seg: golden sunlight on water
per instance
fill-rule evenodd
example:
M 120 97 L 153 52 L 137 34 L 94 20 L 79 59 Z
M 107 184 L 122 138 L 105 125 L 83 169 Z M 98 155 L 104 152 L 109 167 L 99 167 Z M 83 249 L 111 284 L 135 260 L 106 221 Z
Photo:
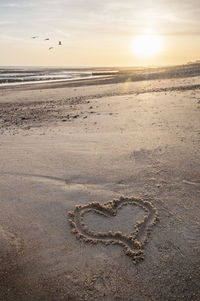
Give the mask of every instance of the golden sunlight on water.
M 163 47 L 163 42 L 162 38 L 158 35 L 154 34 L 145 34 L 143 35 L 139 35 L 134 38 L 132 46 L 133 52 L 136 55 L 142 58 L 148 58 L 153 57 L 160 53 L 162 51 Z

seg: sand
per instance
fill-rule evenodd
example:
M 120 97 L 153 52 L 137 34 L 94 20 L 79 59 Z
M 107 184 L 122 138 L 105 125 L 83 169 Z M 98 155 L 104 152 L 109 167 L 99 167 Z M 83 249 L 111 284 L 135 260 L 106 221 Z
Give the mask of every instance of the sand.
M 199 233 L 200 161 L 200 76 L 191 77 L 160 79 L 130 82 L 109 83 L 95 80 L 93 84 L 87 82 L 71 84 L 25 86 L 18 88 L 0 89 L 0 263 L 0 300 L 92 300 L 160 301 L 162 300 L 199 301 L 199 267 L 200 237 Z M 114 232 L 122 240 L 133 235 L 136 224 L 148 215 L 144 208 L 125 203 L 123 207 L 112 215 L 112 207 L 105 207 L 107 216 L 100 214 L 109 200 L 119 200 L 120 196 L 133 197 L 148 203 L 157 211 L 159 219 L 152 228 L 143 249 L 143 258 L 135 262 L 125 251 L 123 245 L 115 244 L 105 245 L 97 235 L 95 245 L 77 238 L 70 224 L 69 211 L 74 212 L 76 204 L 82 206 L 98 201 L 100 207 L 96 212 L 94 206 L 82 216 L 82 221 L 87 228 L 86 239 L 91 239 L 91 234 L 105 233 L 110 240 Z

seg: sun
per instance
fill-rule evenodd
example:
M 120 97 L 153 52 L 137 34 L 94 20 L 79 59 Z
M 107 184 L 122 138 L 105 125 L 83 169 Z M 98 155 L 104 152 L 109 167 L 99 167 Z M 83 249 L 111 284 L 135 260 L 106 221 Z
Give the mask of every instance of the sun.
M 140 35 L 135 37 L 133 43 L 133 53 L 142 58 L 150 58 L 155 56 L 161 52 L 163 44 L 160 36 L 153 34 L 148 34 L 144 35 Z

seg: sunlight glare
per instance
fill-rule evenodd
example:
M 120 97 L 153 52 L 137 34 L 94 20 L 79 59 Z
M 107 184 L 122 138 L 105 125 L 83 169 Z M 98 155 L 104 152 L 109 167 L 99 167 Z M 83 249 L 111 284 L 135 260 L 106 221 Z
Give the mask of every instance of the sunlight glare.
M 163 44 L 160 36 L 153 34 L 145 34 L 147 35 L 142 35 L 136 36 L 133 42 L 133 53 L 142 58 L 147 58 L 155 56 L 161 52 Z

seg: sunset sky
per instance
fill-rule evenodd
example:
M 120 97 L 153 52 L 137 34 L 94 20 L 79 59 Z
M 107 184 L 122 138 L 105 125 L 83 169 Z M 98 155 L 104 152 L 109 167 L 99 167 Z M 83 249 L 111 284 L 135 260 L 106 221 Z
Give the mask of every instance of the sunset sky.
M 0 0 L 0 65 L 32 65 L 94 66 L 122 66 L 179 64 L 200 59 L 200 0 L 97 0 Z M 149 42 L 153 44 L 152 55 L 148 56 L 151 51 L 148 47 Z M 62 40 L 63 46 L 58 46 L 58 40 Z M 31 39 L 32 36 L 39 36 L 39 39 Z M 149 34 L 156 39 L 148 39 Z M 50 37 L 50 41 L 43 40 Z M 55 48 L 49 51 L 50 46 Z M 145 39 L 141 40 L 145 35 Z

